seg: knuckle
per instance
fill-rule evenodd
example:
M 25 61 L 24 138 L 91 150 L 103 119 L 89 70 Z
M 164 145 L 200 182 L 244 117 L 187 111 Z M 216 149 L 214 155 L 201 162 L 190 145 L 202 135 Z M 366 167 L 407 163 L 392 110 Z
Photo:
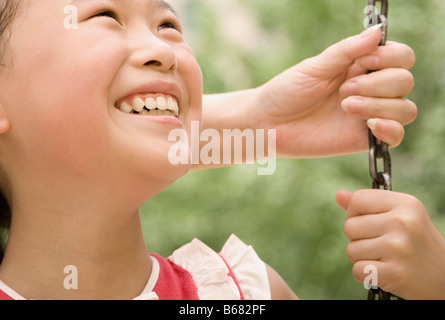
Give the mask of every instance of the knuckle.
M 346 248 L 346 253 L 347 257 L 351 262 L 355 262 L 354 256 L 354 252 L 353 247 L 351 242 Z
M 405 94 L 407 94 L 411 92 L 414 88 L 415 86 L 415 82 L 414 77 L 411 72 L 407 71 L 409 70 L 400 69 L 400 74 L 398 78 L 399 83 L 405 92 Z
M 353 219 L 350 219 L 346 221 L 344 225 L 344 232 L 348 239 L 351 240 L 353 239 L 353 233 L 355 228 L 354 225 Z M 347 251 L 349 247 L 350 246 L 348 246 Z
M 354 263 L 352 268 L 352 272 L 354 277 L 358 282 L 364 283 L 366 279 L 371 273 L 375 276 L 378 283 L 376 284 L 379 286 L 381 285 L 380 281 L 381 275 L 381 269 L 377 264 L 372 261 L 359 261 Z
M 385 247 L 385 251 L 388 255 L 392 255 L 393 256 L 401 252 L 404 247 L 404 244 L 402 239 L 398 237 L 392 237 L 392 238 L 387 240 L 384 245 Z
M 405 128 L 399 123 L 393 123 L 393 126 L 388 128 L 387 129 L 388 136 L 387 139 L 382 139 L 387 141 L 392 148 L 399 146 L 402 142 L 404 138 L 405 134 Z
M 391 223 L 395 228 L 396 230 L 400 230 L 404 233 L 409 234 L 413 234 L 419 224 L 419 220 L 418 216 L 411 211 L 408 211 L 408 210 L 401 213 L 392 216 Z M 400 238 L 397 238 L 392 240 L 393 244 L 396 245 L 401 245 L 400 242 Z
M 418 115 L 418 110 L 417 105 L 413 102 L 409 100 L 406 100 L 407 108 L 407 119 L 408 123 L 412 123 L 413 122 L 417 119 Z
M 415 212 L 424 212 L 425 210 L 425 208 L 422 202 L 417 198 L 413 196 L 409 195 L 409 199 L 411 207 L 415 209 L 414 213 Z
M 405 46 L 407 53 L 407 68 L 409 69 L 411 68 L 415 65 L 416 61 L 416 55 L 414 50 L 410 47 L 406 45 Z
M 352 272 L 354 277 L 357 281 L 362 282 L 364 281 L 365 277 L 364 269 L 362 264 L 360 263 L 356 263 L 353 265 Z
M 406 194 L 405 196 L 405 200 L 404 201 L 407 205 L 408 206 L 412 206 L 417 208 L 421 203 L 419 199 L 414 196 Z

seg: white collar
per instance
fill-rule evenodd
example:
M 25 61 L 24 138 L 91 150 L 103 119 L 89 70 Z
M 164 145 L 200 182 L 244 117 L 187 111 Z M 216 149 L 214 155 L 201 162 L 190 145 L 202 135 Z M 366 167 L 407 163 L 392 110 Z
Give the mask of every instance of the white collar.
M 25 298 L 12 289 L 10 287 L 0 280 L 0 290 L 2 291 L 10 297 L 15 300 L 26 300 Z
M 157 282 L 159 276 L 160 268 L 159 263 L 155 257 L 149 256 L 152 260 L 152 271 L 146 286 L 140 295 L 132 300 L 159 300 L 159 298 L 153 290 Z M 15 300 L 27 300 L 22 296 L 15 291 L 6 284 L 0 280 L 0 290 L 2 291 L 10 297 Z
M 155 292 L 153 290 L 157 282 L 159 277 L 160 269 L 159 263 L 157 259 L 151 256 L 150 257 L 152 261 L 152 271 L 146 286 L 140 295 L 133 299 L 134 300 L 159 300 L 159 298 Z

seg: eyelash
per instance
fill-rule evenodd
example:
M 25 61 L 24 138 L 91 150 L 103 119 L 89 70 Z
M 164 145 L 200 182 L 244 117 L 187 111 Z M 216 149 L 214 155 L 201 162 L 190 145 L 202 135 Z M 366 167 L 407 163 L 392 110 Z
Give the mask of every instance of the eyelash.
M 162 29 L 170 28 L 179 31 L 177 32 L 181 32 L 181 28 L 175 23 L 171 21 L 166 21 L 162 23 L 159 28 Z
M 117 14 L 110 10 L 105 10 L 103 11 L 98 13 L 93 16 L 92 17 L 92 18 L 101 17 L 108 17 L 114 19 L 118 21 L 118 19 Z
M 118 17 L 116 13 L 110 10 L 104 10 L 91 17 L 93 18 L 102 17 L 106 17 L 111 18 L 119 22 L 119 21 Z M 177 32 L 182 32 L 181 29 L 175 22 L 171 21 L 165 21 L 158 27 L 161 29 L 171 29 L 169 28 L 179 31 Z

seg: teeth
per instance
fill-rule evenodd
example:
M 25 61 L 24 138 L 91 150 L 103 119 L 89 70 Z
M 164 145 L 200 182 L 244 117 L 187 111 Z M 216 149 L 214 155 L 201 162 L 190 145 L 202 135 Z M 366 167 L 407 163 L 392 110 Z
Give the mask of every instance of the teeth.
M 156 109 L 150 111 L 150 115 L 161 115 L 161 111 L 162 113 L 163 111 Z
M 171 116 L 175 116 L 174 112 L 170 111 L 171 110 L 165 110 L 167 111 L 163 111 L 164 115 Z
M 168 106 L 167 101 L 164 97 L 158 97 L 156 100 L 157 104 L 157 108 L 160 110 L 164 110 L 163 111 L 167 110 Z
M 168 110 L 173 111 L 177 117 L 179 114 L 179 109 L 178 104 L 173 98 L 169 97 L 167 101 L 168 105 Z
M 127 103 L 125 102 L 121 104 L 120 110 L 126 113 L 131 113 L 133 111 L 133 107 Z
M 135 111 L 137 112 L 141 112 L 144 108 L 145 104 L 143 100 L 139 98 L 136 98 L 133 102 L 132 106 Z
M 157 105 L 156 100 L 155 100 L 152 98 L 147 98 L 145 102 L 146 109 L 151 110 L 156 109 L 157 107 Z
M 151 115 L 161 115 L 174 116 L 173 112 L 169 110 L 162 110 L 154 109 L 156 110 L 152 110 L 148 113 Z
M 146 114 L 155 115 L 160 115 L 179 116 L 179 107 L 177 101 L 172 97 L 168 97 L 160 96 L 156 98 L 151 97 L 147 98 L 144 102 L 141 98 L 135 98 L 130 106 L 127 102 L 123 102 L 119 108 L 123 112 L 128 113 L 132 113 L 136 112 L 143 115 L 148 115 Z

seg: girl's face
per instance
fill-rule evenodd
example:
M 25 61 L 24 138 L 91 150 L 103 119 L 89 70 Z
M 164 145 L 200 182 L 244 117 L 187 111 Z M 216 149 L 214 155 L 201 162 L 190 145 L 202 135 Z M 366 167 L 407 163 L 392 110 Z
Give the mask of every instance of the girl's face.
M 189 166 L 171 165 L 168 160 L 168 150 L 175 142 L 168 142 L 168 135 L 173 129 L 184 128 L 190 133 L 190 121 L 201 120 L 202 74 L 191 50 L 183 38 L 178 18 L 163 0 L 33 0 L 25 2 L 24 14 L 13 22 L 6 61 L 8 67 L 0 71 L 0 103 L 10 123 L 10 131 L 0 139 L 2 149 L 2 165 L 8 169 L 7 174 L 10 181 L 40 179 L 49 185 L 61 179 L 73 185 L 80 179 L 87 189 L 98 185 L 126 190 L 133 194 L 150 196 L 158 192 L 189 170 Z M 134 109 L 140 111 L 144 104 L 151 112 L 132 113 Z M 160 112 L 156 108 L 169 110 Z

